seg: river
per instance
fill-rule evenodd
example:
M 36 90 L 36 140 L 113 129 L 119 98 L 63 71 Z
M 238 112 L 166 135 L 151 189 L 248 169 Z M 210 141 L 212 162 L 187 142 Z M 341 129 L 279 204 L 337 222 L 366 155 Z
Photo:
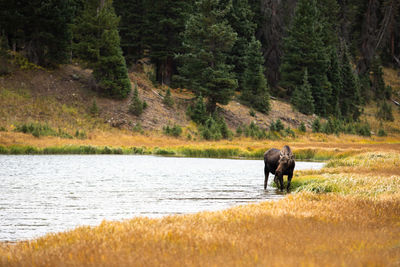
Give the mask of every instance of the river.
M 182 214 L 218 210 L 241 204 L 281 198 L 285 195 L 270 187 L 264 192 L 263 187 L 264 178 L 263 169 L 264 165 L 262 160 L 215 159 L 122 155 L 26 155 L 12 156 L 0 156 L 0 241 L 17 241 L 35 238 L 49 233 L 69 230 L 81 225 L 97 225 L 103 220 L 121 220 L 137 216 L 158 217 L 175 214 Z M 323 164 L 310 162 L 296 162 L 296 170 L 321 168 Z M 269 182 L 274 181 L 271 176 Z

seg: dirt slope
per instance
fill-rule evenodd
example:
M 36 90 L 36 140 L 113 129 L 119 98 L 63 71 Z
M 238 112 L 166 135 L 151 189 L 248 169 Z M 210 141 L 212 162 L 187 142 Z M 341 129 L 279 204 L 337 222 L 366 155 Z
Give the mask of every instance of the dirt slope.
M 3 90 L 2 109 L 0 115 L 8 124 L 29 121 L 43 121 L 58 127 L 66 127 L 65 123 L 69 123 L 55 117 L 63 117 L 62 110 L 58 112 L 56 107 L 51 108 L 51 105 L 58 106 L 72 107 L 76 109 L 76 116 L 83 120 L 88 118 L 89 108 L 95 98 L 100 110 L 99 119 L 103 122 L 117 128 L 130 129 L 139 122 L 145 130 L 159 130 L 167 124 L 178 124 L 186 127 L 190 122 L 186 115 L 186 109 L 195 95 L 185 90 L 177 89 L 170 90 L 176 104 L 172 107 L 165 106 L 162 102 L 166 87 L 155 88 L 143 73 L 129 73 L 133 88 L 137 84 L 140 97 L 148 103 L 148 107 L 140 117 L 133 115 L 128 112 L 132 94 L 125 100 L 114 100 L 98 96 L 93 90 L 93 79 L 89 70 L 85 70 L 75 65 L 65 65 L 54 71 L 40 70 L 19 70 L 8 76 L 0 77 L 0 91 L 4 89 L 22 94 L 28 94 L 29 104 L 24 108 L 17 103 L 6 105 L 11 102 L 5 96 Z M 296 129 L 302 121 L 310 126 L 313 118 L 294 111 L 288 103 L 271 99 L 272 109 L 269 115 L 257 112 L 255 117 L 250 116 L 248 107 L 234 100 L 228 105 L 220 107 L 229 127 L 234 130 L 241 124 L 249 124 L 253 121 L 263 128 L 268 128 L 271 122 L 280 118 L 284 124 Z M 40 105 L 36 104 L 44 99 L 52 99 L 52 105 L 46 103 Z M 71 118 L 70 123 L 75 123 Z

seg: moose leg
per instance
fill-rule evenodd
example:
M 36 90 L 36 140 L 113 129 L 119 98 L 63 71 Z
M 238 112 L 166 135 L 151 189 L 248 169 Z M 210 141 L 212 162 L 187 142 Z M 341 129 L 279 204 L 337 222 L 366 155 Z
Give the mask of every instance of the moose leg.
M 293 173 L 294 172 L 288 174 L 288 185 L 286 189 L 289 193 L 290 187 L 290 182 L 292 181 Z
M 265 165 L 264 172 L 265 176 L 264 185 L 264 190 L 266 190 L 269 176 L 269 171 L 267 167 Z
M 278 178 L 280 185 L 280 190 L 283 191 L 284 184 L 283 183 L 283 174 L 281 174 L 281 176 L 280 174 Z

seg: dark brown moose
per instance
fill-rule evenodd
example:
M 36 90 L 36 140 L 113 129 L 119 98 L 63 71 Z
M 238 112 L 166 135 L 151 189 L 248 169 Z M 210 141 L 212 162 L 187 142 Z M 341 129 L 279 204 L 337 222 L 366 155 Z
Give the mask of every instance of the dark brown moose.
M 269 172 L 275 175 L 274 181 L 278 188 L 283 192 L 283 175 L 288 175 L 287 191 L 289 191 L 295 165 L 294 155 L 291 151 L 290 147 L 286 145 L 280 150 L 273 148 L 270 149 L 264 153 L 264 161 L 265 165 L 264 172 L 265 176 L 264 187 L 264 191 L 267 187 Z

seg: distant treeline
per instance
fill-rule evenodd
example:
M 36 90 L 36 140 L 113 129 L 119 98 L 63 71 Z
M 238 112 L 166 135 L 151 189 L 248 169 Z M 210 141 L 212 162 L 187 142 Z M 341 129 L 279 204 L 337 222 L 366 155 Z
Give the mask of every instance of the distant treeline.
M 268 113 L 270 94 L 290 100 L 293 106 L 302 113 L 351 120 L 358 120 L 363 105 L 372 99 L 384 102 L 391 94 L 390 88 L 385 86 L 382 76 L 382 65 L 400 66 L 400 0 L 356 0 L 352 1 L 334 0 L 283 0 L 279 1 L 261 0 L 138 0 L 134 1 L 114 0 L 52 0 L 12 1 L 0 0 L 0 35 L 1 57 L 8 56 L 4 51 L 18 52 L 37 65 L 51 67 L 74 60 L 78 60 L 92 69 L 98 91 L 111 97 L 126 98 L 131 89 L 126 69 L 139 66 L 148 58 L 154 65 L 153 81 L 175 87 L 186 87 L 206 100 L 206 109 L 209 114 L 215 111 L 217 103 L 227 104 L 238 90 L 242 102 L 261 112 Z

